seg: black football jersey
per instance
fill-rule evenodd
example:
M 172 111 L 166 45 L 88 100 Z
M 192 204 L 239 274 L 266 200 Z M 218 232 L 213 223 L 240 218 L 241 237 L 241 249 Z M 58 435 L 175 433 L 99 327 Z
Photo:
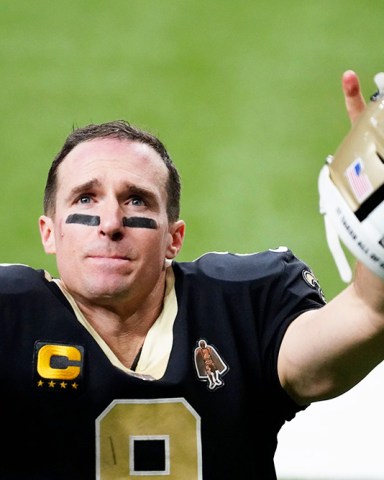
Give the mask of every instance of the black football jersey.
M 325 302 L 319 286 L 309 267 L 284 248 L 246 255 L 209 253 L 192 262 L 172 262 L 177 308 L 172 329 L 172 341 L 164 373 L 159 379 L 121 368 L 113 364 L 98 340 L 79 320 L 74 308 L 58 286 L 45 272 L 21 265 L 0 266 L 0 352 L 1 420 L 0 479 L 91 480 L 156 479 L 185 480 L 276 479 L 273 461 L 279 431 L 284 422 L 293 418 L 301 408 L 292 401 L 280 386 L 277 373 L 277 356 L 283 335 L 290 323 L 302 312 L 322 306 Z

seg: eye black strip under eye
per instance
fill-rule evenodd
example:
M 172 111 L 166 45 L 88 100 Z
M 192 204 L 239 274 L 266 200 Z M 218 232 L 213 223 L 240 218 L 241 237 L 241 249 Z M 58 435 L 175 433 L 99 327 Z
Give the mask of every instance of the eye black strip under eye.
M 127 227 L 136 228 L 142 228 L 157 229 L 157 225 L 156 221 L 150 218 L 142 217 L 123 217 L 123 226 Z
M 67 217 L 66 223 L 70 223 L 81 224 L 89 226 L 98 226 L 100 223 L 100 218 L 99 216 L 95 216 L 83 214 L 72 214 Z

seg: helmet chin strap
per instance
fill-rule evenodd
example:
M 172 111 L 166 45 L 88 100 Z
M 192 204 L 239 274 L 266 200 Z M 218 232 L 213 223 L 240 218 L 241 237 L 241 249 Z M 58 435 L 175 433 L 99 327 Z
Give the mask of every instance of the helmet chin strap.
M 324 220 L 326 238 L 328 246 L 340 275 L 341 279 L 346 283 L 349 283 L 352 279 L 352 270 L 349 264 L 341 243 L 339 235 L 335 228 L 333 223 L 327 214 L 323 203 L 325 195 L 322 185 L 324 184 L 323 178 L 328 175 L 328 168 L 326 165 L 320 173 L 319 179 L 320 191 L 320 202 L 319 206 L 320 212 L 323 216 Z M 328 164 L 332 162 L 333 158 L 330 154 L 327 159 Z

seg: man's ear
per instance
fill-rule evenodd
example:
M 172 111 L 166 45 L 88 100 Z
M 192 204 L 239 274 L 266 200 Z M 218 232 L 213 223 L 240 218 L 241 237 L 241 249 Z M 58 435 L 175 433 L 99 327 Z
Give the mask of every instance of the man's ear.
M 41 240 L 46 254 L 55 254 L 56 252 L 54 229 L 53 222 L 51 218 L 44 215 L 39 217 L 39 225 Z
M 166 254 L 166 259 L 171 259 L 175 258 L 178 254 L 182 247 L 185 233 L 185 222 L 182 220 L 178 220 L 171 225 L 169 234 L 170 236 L 170 242 L 167 249 Z

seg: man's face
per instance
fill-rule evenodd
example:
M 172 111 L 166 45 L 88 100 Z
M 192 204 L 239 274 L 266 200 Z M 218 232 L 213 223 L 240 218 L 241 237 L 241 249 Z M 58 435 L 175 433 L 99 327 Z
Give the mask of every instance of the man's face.
M 42 241 L 46 252 L 56 254 L 59 274 L 67 289 L 79 300 L 85 302 L 107 303 L 111 301 L 141 301 L 156 288 L 163 288 L 165 258 L 175 258 L 182 244 L 184 225 L 182 221 L 169 225 L 166 210 L 167 201 L 166 186 L 168 171 L 159 155 L 150 147 L 140 143 L 110 139 L 97 139 L 79 144 L 68 155 L 59 167 L 55 214 L 53 218 L 42 216 L 40 222 Z

